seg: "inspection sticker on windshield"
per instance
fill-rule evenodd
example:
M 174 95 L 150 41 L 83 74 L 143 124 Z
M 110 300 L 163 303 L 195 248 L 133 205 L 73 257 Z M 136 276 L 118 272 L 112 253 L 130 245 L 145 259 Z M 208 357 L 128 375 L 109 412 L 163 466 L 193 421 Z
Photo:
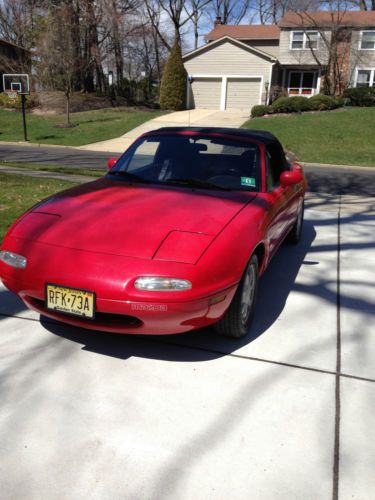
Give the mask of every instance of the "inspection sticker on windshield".
M 255 178 L 251 177 L 241 177 L 241 186 L 257 187 L 256 186 L 256 182 Z

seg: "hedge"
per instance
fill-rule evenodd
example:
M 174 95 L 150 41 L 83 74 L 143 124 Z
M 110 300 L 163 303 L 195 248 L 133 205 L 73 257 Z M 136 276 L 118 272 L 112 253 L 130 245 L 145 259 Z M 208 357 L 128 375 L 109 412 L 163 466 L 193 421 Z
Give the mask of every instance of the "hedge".
M 260 117 L 266 114 L 291 113 L 299 113 L 307 111 L 318 111 L 335 109 L 344 105 L 344 100 L 341 98 L 335 98 L 325 95 L 319 94 L 309 98 L 303 96 L 281 97 L 275 100 L 272 105 L 268 106 L 264 105 L 258 105 L 253 107 L 251 111 L 251 117 Z
M 271 111 L 271 106 L 263 105 L 255 105 L 257 106 L 253 106 L 251 110 L 251 117 L 260 117 L 266 115 L 264 114 L 269 114 L 272 110 Z
M 321 111 L 334 109 L 343 106 L 343 102 L 336 98 L 322 94 L 317 94 L 309 99 L 309 100 L 311 104 L 311 109 Z
M 375 106 L 375 87 L 360 87 L 356 88 L 351 88 L 344 90 L 343 97 L 347 100 L 347 104 L 354 106 Z

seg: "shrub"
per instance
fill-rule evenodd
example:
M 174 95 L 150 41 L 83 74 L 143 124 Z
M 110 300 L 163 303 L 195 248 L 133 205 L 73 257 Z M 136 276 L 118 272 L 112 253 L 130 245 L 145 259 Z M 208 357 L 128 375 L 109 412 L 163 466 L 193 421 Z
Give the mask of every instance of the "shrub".
M 310 99 L 303 96 L 294 96 L 289 98 L 289 108 L 290 108 L 292 112 L 299 112 L 308 111 L 312 109 L 312 106 L 310 102 Z
M 172 49 L 166 64 L 161 81 L 160 92 L 160 105 L 162 109 L 168 109 L 177 111 L 185 109 L 187 73 L 183 64 L 181 52 L 181 49 L 176 42 Z
M 273 113 L 287 113 L 292 111 L 290 105 L 290 98 L 288 97 L 281 97 L 277 99 L 276 99 L 271 106 Z
M 347 104 L 354 106 L 375 106 L 375 87 L 360 87 L 358 88 L 349 88 L 344 91 L 343 96 L 347 100 Z
M 285 113 L 300 112 L 307 111 L 312 109 L 310 104 L 309 99 L 303 96 L 294 96 L 290 97 L 281 97 L 274 101 L 271 107 L 274 113 Z
M 271 112 L 272 111 L 271 106 L 263 105 L 255 105 L 257 106 L 253 106 L 251 110 L 251 117 L 255 118 L 256 117 L 260 117 Z
M 272 104 L 274 101 L 280 97 L 285 97 L 287 96 L 287 92 L 285 88 L 282 87 L 277 85 L 273 85 L 270 89 L 270 100 Z
M 322 111 L 325 110 L 329 110 L 337 108 L 340 105 L 338 101 L 334 98 L 333 97 L 321 94 L 317 94 L 309 99 L 311 104 L 311 109 L 316 110 Z
M 0 93 L 0 107 L 11 109 L 16 109 L 18 110 L 22 108 L 21 101 L 21 96 L 17 95 L 16 99 L 11 98 L 5 93 Z M 39 97 L 37 93 L 32 93 L 26 97 L 26 109 L 31 109 L 39 105 Z
M 335 98 L 335 102 L 336 100 L 337 107 L 341 107 L 345 106 L 346 100 L 343 96 L 338 96 L 336 97 Z

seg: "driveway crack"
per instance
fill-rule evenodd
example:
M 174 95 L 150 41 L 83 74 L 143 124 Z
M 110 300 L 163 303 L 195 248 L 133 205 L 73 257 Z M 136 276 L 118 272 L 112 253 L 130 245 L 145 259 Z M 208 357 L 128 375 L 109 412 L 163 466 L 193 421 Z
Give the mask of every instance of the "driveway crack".
M 341 357 L 341 299 L 340 280 L 341 264 L 340 260 L 341 242 L 341 229 L 340 225 L 341 213 L 341 193 L 339 199 L 337 221 L 337 274 L 336 311 L 336 325 L 337 329 L 336 344 L 336 364 L 335 387 L 335 415 L 334 438 L 333 484 L 332 499 L 334 500 L 338 500 L 339 496 L 339 480 L 340 458 L 340 428 L 341 410 L 340 391 Z

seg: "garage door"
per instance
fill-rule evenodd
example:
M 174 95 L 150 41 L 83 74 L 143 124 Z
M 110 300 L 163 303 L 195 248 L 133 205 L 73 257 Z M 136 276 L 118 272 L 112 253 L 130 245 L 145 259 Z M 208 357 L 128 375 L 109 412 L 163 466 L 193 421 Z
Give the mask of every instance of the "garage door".
M 194 102 L 194 107 L 197 108 L 220 109 L 221 86 L 222 80 L 218 78 L 194 78 L 192 85 L 192 91 Z
M 261 79 L 244 79 L 228 78 L 227 85 L 227 90 L 226 109 L 243 109 L 250 110 L 255 105 L 259 104 Z

